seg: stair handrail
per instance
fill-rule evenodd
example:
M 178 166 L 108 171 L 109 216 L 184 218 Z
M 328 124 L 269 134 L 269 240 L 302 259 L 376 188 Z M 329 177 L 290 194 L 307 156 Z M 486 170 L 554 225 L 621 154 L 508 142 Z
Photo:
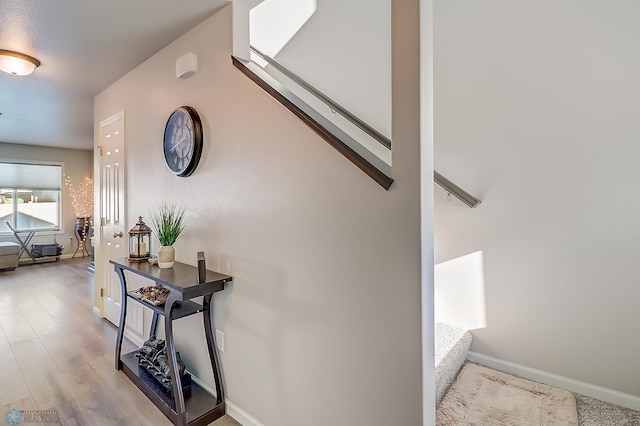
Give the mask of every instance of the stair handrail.
M 253 46 L 249 46 L 251 51 L 278 71 L 283 74 L 327 105 L 330 109 L 332 113 L 338 113 L 350 122 L 388 149 L 391 149 L 391 140 L 371 127 L 366 123 L 337 103 L 322 93 L 309 83 L 283 66 L 278 62 Z
M 471 208 L 477 207 L 481 202 L 481 201 L 470 194 L 448 179 L 441 175 L 441 174 L 434 170 L 434 182 L 443 188 L 449 194 L 453 195 L 465 204 Z

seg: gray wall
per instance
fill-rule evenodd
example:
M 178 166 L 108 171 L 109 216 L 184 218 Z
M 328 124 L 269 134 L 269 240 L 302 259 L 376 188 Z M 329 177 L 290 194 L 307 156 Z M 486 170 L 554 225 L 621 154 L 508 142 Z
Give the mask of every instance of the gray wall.
M 398 97 L 394 99 L 394 186 L 387 193 L 231 65 L 231 7 L 227 7 L 180 38 L 95 97 L 95 123 L 124 109 L 125 115 L 128 223 L 164 199 L 186 206 L 190 219 L 187 236 L 176 244 L 177 260 L 194 264 L 196 251 L 205 250 L 209 268 L 234 275 L 234 283 L 215 298 L 215 326 L 225 332 L 225 350 L 221 360 L 230 401 L 265 424 L 284 426 L 342 424 L 367 425 L 421 425 L 420 212 L 419 124 L 417 46 L 417 0 L 397 5 L 397 14 L 408 22 L 397 31 L 405 49 L 396 56 Z M 163 162 L 161 141 L 166 120 L 174 108 L 188 104 L 196 108 L 204 121 L 205 146 L 200 166 L 194 175 L 185 179 L 172 176 Z M 211 374 L 205 360 L 200 321 L 187 319 L 178 322 L 178 346 L 190 370 L 210 384 Z M 187 80 L 175 79 L 175 59 L 191 50 L 199 55 L 199 72 Z
M 640 343 L 637 338 L 640 263 L 637 259 L 640 228 L 636 206 L 640 180 L 640 156 L 638 108 L 640 101 L 640 26 L 640 3 L 632 1 L 541 1 L 535 2 L 447 0 L 435 2 L 435 169 L 484 201 L 475 211 L 455 201 L 447 202 L 442 191 L 436 190 L 435 241 L 437 263 L 476 251 L 483 251 L 486 327 L 474 331 L 473 351 L 640 397 L 640 382 L 635 374 Z
M 13 144 L 0 142 L 0 160 L 18 160 L 64 162 L 64 171 L 72 180 L 72 184 L 81 183 L 87 177 L 92 177 L 93 171 L 93 154 L 92 150 L 65 149 L 28 145 Z M 72 254 L 77 246 L 74 234 L 76 218 L 71 202 L 67 187 L 62 185 L 62 228 L 60 233 L 39 235 L 34 236 L 32 242 L 51 242 L 55 241 L 66 246 L 62 254 Z M 12 234 L 0 235 L 0 240 L 7 241 L 16 241 Z M 73 236 L 73 245 L 68 239 Z

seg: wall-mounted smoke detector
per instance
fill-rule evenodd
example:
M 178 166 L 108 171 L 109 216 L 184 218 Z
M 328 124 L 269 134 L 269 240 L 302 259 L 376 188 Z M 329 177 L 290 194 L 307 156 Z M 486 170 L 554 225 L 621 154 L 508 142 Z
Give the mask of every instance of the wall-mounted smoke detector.
M 197 57 L 195 53 L 187 53 L 179 58 L 176 62 L 176 77 L 181 79 L 185 79 L 196 73 L 198 65 L 198 61 Z

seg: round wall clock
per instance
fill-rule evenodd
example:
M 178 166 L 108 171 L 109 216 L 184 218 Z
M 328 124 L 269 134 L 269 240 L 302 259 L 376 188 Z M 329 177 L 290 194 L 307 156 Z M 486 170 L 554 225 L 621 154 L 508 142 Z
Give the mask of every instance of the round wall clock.
M 201 120 L 195 109 L 189 106 L 182 106 L 174 111 L 170 116 L 165 127 L 163 148 L 165 161 L 169 169 L 175 174 L 180 177 L 186 177 L 191 175 L 196 169 L 200 160 L 203 144 L 203 136 Z

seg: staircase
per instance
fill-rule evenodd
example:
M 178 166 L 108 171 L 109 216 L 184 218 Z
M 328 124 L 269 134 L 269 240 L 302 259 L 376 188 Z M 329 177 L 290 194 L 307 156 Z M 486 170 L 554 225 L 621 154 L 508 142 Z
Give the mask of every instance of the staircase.
M 391 21 L 389 4 L 384 1 L 371 3 L 361 0 L 371 15 L 367 20 L 360 19 L 361 10 L 353 3 L 325 3 L 320 9 L 314 0 L 283 0 L 271 2 L 260 0 L 233 0 L 233 65 L 306 124 L 341 154 L 387 191 L 391 186 L 391 124 L 390 31 Z M 367 34 L 367 38 L 353 37 L 355 33 Z M 282 19 L 283 10 L 287 10 L 287 19 Z
M 446 392 L 455 379 L 459 371 L 466 359 L 472 340 L 472 336 L 470 332 L 448 324 L 440 323 L 436 323 L 435 328 L 435 364 L 436 404 L 439 403 Z

